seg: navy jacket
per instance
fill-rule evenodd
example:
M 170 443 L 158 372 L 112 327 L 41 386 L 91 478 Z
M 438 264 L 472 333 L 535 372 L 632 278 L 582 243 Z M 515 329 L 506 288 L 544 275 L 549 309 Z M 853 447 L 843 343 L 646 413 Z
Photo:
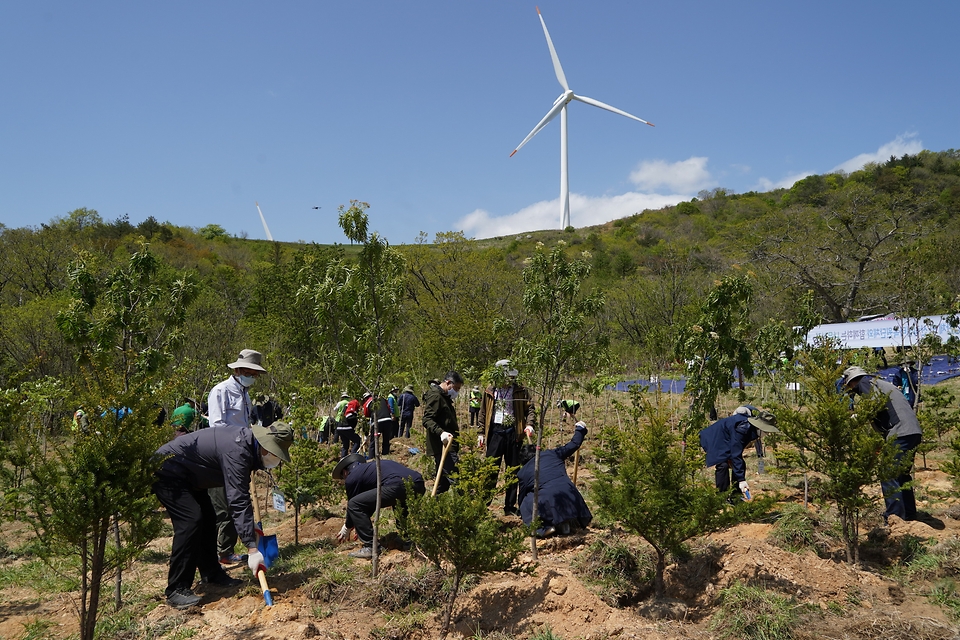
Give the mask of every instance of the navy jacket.
M 256 546 L 253 509 L 249 488 L 252 471 L 263 468 L 257 442 L 250 427 L 241 426 L 224 426 L 216 428 L 203 429 L 177 437 L 159 448 L 156 453 L 167 458 L 157 473 L 160 482 L 190 487 L 194 489 L 205 489 L 224 486 L 229 510 L 239 538 L 249 548 Z
M 578 427 L 569 443 L 554 449 L 542 451 L 540 457 L 540 485 L 538 497 L 538 516 L 546 525 L 558 525 L 569 520 L 577 520 L 582 527 L 587 527 L 592 520 L 592 515 L 579 491 L 567 475 L 564 460 L 572 455 L 580 448 L 587 432 L 586 428 Z M 522 519 L 525 524 L 530 524 L 532 520 L 535 459 L 531 459 L 518 472 L 518 497 Z
M 353 465 L 345 481 L 345 488 L 348 499 L 366 491 L 376 489 L 377 481 L 376 463 L 371 461 L 366 463 Z M 382 459 L 381 463 L 382 486 L 384 487 L 396 484 L 403 484 L 408 477 L 415 483 L 424 481 L 420 473 L 394 461 Z
M 746 470 L 743 454 L 744 448 L 758 438 L 758 430 L 748 422 L 748 416 L 737 414 L 717 421 L 700 431 L 700 444 L 706 453 L 706 466 L 713 466 L 730 460 L 733 473 L 733 479 L 738 482 L 746 479 Z

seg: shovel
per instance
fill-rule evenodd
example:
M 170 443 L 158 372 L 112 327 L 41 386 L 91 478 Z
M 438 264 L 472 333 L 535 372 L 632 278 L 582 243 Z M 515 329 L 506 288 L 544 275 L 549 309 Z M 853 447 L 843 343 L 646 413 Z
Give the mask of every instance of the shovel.
M 279 558 L 279 549 L 276 535 L 264 535 L 262 534 L 258 536 L 257 547 L 264 558 L 264 564 L 268 569 L 275 560 Z M 273 606 L 273 601 L 272 594 L 269 589 L 264 571 L 258 570 L 257 576 L 263 595 L 266 606 Z M 256 526 L 259 531 L 263 531 L 254 481 L 251 478 L 250 487 L 250 493 L 254 511 L 254 515 Z
M 439 462 L 437 474 L 431 495 L 432 497 L 436 496 L 439 483 L 444 467 L 446 459 L 454 438 L 452 436 L 447 442 L 443 449 L 440 462 Z

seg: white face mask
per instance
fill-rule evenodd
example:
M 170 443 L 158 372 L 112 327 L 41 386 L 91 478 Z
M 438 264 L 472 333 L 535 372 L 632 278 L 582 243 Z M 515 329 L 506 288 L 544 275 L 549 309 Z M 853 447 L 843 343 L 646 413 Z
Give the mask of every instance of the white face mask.
M 455 388 L 451 387 L 447 390 L 447 395 L 449 396 L 451 400 L 455 400 L 458 396 L 458 392 Z
M 265 469 L 272 469 L 277 467 L 281 462 L 280 458 L 274 454 L 268 451 L 264 450 L 262 454 L 262 462 Z
M 257 378 L 253 376 L 239 375 L 238 379 L 241 385 L 248 388 L 253 385 Z

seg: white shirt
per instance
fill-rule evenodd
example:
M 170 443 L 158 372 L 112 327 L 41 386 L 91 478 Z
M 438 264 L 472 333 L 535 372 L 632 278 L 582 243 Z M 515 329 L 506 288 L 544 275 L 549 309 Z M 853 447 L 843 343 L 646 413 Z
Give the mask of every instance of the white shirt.
M 250 426 L 251 404 L 247 388 L 240 384 L 236 377 L 232 376 L 212 388 L 208 396 L 208 419 L 211 427 L 234 426 Z

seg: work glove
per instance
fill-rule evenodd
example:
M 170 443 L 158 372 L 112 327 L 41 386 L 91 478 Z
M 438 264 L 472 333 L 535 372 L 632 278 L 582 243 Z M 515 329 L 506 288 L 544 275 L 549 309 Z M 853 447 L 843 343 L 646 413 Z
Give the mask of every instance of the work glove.
M 265 573 L 266 569 L 264 555 L 258 550 L 248 554 L 248 565 L 255 578 L 261 568 Z
M 587 429 L 586 425 L 584 421 L 578 421 L 575 426 L 576 429 L 583 429 L 585 432 Z
M 482 448 L 484 445 L 485 439 L 484 441 L 484 437 L 482 434 L 477 436 L 477 444 L 478 448 Z
M 529 425 L 527 425 L 524 429 L 524 433 L 528 438 L 532 438 L 534 431 L 533 427 Z
M 453 436 L 454 435 L 448 432 L 442 432 L 440 436 L 440 437 L 442 444 L 446 445 L 449 440 L 452 439 Z
M 338 543 L 342 543 L 347 540 L 349 536 L 350 528 L 349 529 L 345 523 L 340 530 L 337 535 L 337 539 Z
M 747 481 L 740 481 L 738 486 L 743 495 L 744 501 L 752 501 L 752 496 L 750 492 L 749 486 Z

